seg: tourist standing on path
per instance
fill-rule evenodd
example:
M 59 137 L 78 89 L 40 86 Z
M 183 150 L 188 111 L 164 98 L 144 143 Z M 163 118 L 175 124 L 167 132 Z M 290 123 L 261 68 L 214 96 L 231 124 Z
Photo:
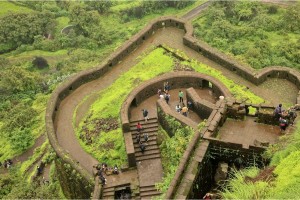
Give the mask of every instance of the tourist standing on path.
M 163 94 L 162 93 L 161 88 L 160 90 L 159 88 L 157 93 L 159 98 L 161 97 L 159 96 Z
M 145 109 L 143 109 L 142 112 L 143 112 L 143 116 L 145 120 L 145 122 L 147 122 L 149 118 L 148 115 L 148 111 Z
M 182 113 L 183 115 L 187 117 L 188 108 L 183 104 Z
M 282 110 L 283 112 L 282 108 L 282 104 L 279 104 L 274 111 L 275 118 L 278 119 L 282 116 Z
M 179 95 L 178 93 L 179 99 L 179 103 L 183 103 L 183 100 L 184 94 L 180 89 L 179 91 Z
M 169 92 L 170 88 L 170 86 L 168 82 L 165 82 L 164 85 L 164 92 L 167 93 Z
M 176 104 L 175 110 L 176 108 L 176 112 L 180 113 L 182 109 L 181 108 L 179 104 L 177 106 Z
M 170 95 L 166 92 L 165 97 L 166 103 L 168 104 L 170 99 Z

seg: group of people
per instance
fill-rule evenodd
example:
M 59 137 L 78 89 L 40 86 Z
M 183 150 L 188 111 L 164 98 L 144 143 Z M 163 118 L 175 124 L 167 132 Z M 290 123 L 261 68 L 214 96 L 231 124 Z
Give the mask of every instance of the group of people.
M 170 91 L 170 86 L 168 82 L 165 82 L 164 84 L 164 88 L 163 92 L 161 89 L 158 89 L 157 94 L 158 94 L 158 98 L 163 99 L 165 99 L 166 103 L 169 104 L 170 98 L 169 89 Z
M 182 106 L 181 108 L 180 104 L 177 104 L 175 107 L 176 112 L 181 113 L 185 116 L 187 117 L 187 115 L 190 108 L 191 110 L 192 104 L 192 102 L 190 101 L 188 101 L 186 106 L 182 101 Z
M 13 163 L 11 159 L 6 159 L 8 160 L 5 160 L 3 164 L 4 168 L 8 168 L 7 169 L 11 167 Z M 2 166 L 2 164 L 0 161 L 0 166 Z
M 280 129 L 281 131 L 285 131 L 288 126 L 289 125 L 293 125 L 294 121 L 297 116 L 296 110 L 295 107 L 291 107 L 287 110 L 285 110 L 282 108 L 282 104 L 279 104 L 275 109 L 274 111 L 275 119 L 277 119 L 279 122 Z
M 148 142 L 149 138 L 149 137 L 148 133 L 143 133 L 144 143 L 141 138 L 141 133 L 142 129 L 143 129 L 141 124 L 138 121 L 137 127 L 136 125 L 137 131 L 136 137 L 137 143 L 138 143 L 142 153 L 144 153 L 144 152 L 146 148 L 146 143 Z
M 113 168 L 107 167 L 109 166 L 105 163 L 100 164 L 100 163 L 93 167 L 95 167 L 97 171 L 96 175 L 99 177 L 99 181 L 100 180 L 102 185 L 103 185 L 107 184 L 107 180 L 104 176 L 104 174 L 106 175 L 115 174 L 119 174 L 119 170 L 116 164 Z

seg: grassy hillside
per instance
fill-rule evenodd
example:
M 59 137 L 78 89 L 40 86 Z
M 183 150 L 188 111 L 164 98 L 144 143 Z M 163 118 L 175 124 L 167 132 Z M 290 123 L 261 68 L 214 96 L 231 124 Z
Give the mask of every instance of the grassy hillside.
M 229 55 L 254 68 L 259 69 L 268 66 L 276 66 L 280 65 L 300 69 L 300 28 L 300 16 L 299 12 L 300 7 L 300 3 L 284 8 L 274 5 L 268 5 L 257 2 L 239 2 L 230 1 L 226 2 L 216 2 L 206 10 L 204 14 L 193 22 L 196 37 L 219 49 Z
M 32 9 L 29 9 L 29 8 L 14 4 L 14 3 L 6 1 L 1 1 L 0 4 L 0 17 L 5 15 L 9 13 L 27 13 L 32 12 Z

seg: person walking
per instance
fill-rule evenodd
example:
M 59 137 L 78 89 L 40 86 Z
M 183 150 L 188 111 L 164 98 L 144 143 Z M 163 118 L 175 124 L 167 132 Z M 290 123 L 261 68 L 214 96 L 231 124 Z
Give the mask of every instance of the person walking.
M 149 137 L 148 133 L 144 133 L 144 138 L 145 142 L 148 142 L 149 138 Z
M 166 103 L 168 104 L 170 99 L 170 95 L 166 92 L 165 97 Z
M 164 85 L 164 92 L 167 93 L 169 92 L 170 88 L 170 86 L 168 82 L 165 82 Z
M 142 112 L 143 112 L 143 116 L 145 120 L 145 122 L 147 122 L 149 118 L 148 115 L 148 111 L 145 109 L 143 109 Z
M 179 91 L 179 95 L 178 93 L 179 99 L 179 103 L 183 103 L 183 100 L 184 94 L 180 89 Z
M 140 133 L 142 129 L 142 126 L 139 121 L 137 125 L 136 128 L 137 126 L 137 131 Z
M 183 104 L 182 110 L 182 114 L 187 117 L 188 108 Z

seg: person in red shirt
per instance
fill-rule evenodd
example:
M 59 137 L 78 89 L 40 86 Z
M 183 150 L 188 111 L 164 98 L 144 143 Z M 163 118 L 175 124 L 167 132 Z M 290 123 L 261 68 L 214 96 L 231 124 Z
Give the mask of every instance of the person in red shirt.
M 140 132 L 141 132 L 142 128 L 142 125 L 138 122 L 137 126 L 135 127 L 137 127 L 137 131 Z

